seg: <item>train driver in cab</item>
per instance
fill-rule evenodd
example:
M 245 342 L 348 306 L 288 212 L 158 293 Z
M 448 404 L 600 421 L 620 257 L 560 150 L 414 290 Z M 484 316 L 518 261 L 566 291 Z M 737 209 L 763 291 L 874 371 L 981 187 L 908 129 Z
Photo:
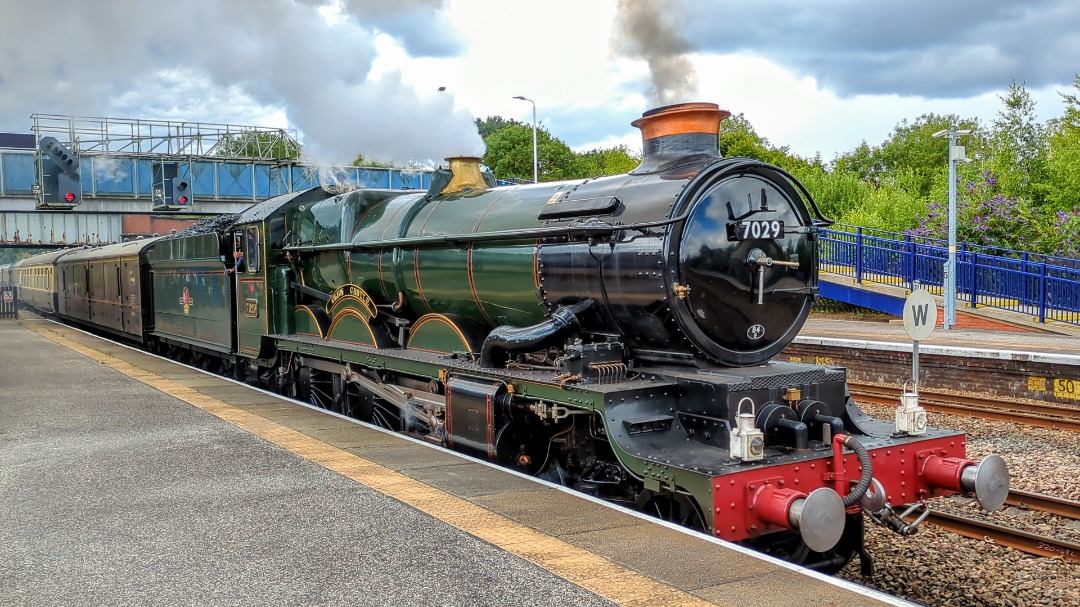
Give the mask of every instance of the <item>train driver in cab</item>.
M 242 272 L 246 269 L 244 255 L 243 251 L 239 250 L 235 250 L 233 254 L 234 260 L 234 266 L 226 270 L 226 273 L 231 273 Z

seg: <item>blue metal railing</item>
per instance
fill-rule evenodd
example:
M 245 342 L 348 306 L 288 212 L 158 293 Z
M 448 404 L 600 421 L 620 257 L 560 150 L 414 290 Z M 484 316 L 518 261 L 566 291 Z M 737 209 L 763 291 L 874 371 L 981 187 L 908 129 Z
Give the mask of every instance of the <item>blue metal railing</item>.
M 1080 260 L 958 242 L 957 261 L 957 299 L 972 308 L 985 306 L 1029 314 L 1038 322 L 1055 321 L 1080 325 Z M 852 277 L 858 283 L 868 282 L 893 285 L 911 289 L 919 287 L 941 294 L 944 286 L 944 265 L 948 257 L 947 241 L 859 227 L 836 224 L 830 229 L 823 230 L 820 245 L 821 270 Z

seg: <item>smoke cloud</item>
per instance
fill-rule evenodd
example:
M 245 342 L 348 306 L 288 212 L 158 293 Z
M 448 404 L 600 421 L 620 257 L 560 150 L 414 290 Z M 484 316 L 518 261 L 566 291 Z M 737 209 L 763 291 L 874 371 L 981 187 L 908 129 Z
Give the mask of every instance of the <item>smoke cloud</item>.
M 444 0 L 341 0 L 341 19 L 328 21 L 321 13 L 333 7 L 333 0 L 196 0 L 172 5 L 136 0 L 89 2 L 82 0 L 51 0 L 47 2 L 7 2 L 0 29 L 0 130 L 27 132 L 31 113 L 46 113 L 250 124 L 253 111 L 272 119 L 269 107 L 285 114 L 289 126 L 298 129 L 307 148 L 325 162 L 349 163 L 360 153 L 369 158 L 399 162 L 442 158 L 484 151 L 471 115 L 454 111 L 450 95 L 420 95 L 393 72 L 372 80 L 376 34 L 390 35 L 414 57 L 448 57 L 460 51 L 463 42 L 439 23 Z
M 696 71 L 686 54 L 694 49 L 676 30 L 676 23 L 681 13 L 682 4 L 677 0 L 619 0 L 615 26 L 614 41 L 616 52 L 626 57 L 645 60 L 648 64 L 651 83 L 649 95 L 653 107 L 692 101 L 697 95 L 697 78 Z

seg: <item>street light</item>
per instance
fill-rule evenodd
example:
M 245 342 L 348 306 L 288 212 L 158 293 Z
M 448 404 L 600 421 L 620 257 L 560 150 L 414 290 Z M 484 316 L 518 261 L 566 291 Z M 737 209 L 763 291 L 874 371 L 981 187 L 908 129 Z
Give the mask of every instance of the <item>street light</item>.
M 948 136 L 949 145 L 948 224 L 948 259 L 944 269 L 944 300 L 945 306 L 943 324 L 944 329 L 949 330 L 956 324 L 956 277 L 957 273 L 956 250 L 956 167 L 957 163 L 966 163 L 971 161 L 965 157 L 965 147 L 957 145 L 958 136 L 971 134 L 971 129 L 958 129 L 954 126 L 937 132 L 933 134 L 934 139 Z
M 536 109 L 536 105 L 534 101 L 523 96 L 515 96 L 514 99 L 532 102 L 533 114 L 533 163 L 534 183 L 538 183 L 538 166 L 537 143 L 537 132 Z

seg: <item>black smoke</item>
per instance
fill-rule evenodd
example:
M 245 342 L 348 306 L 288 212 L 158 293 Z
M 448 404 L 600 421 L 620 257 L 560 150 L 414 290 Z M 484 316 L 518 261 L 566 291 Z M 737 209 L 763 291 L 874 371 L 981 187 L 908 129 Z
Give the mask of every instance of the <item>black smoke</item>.
M 627 57 L 646 60 L 650 75 L 649 101 L 653 107 L 693 101 L 697 91 L 697 73 L 687 54 L 693 51 L 692 45 L 680 34 L 680 27 L 684 19 L 683 4 L 677 0 L 618 0 L 617 12 L 613 42 L 617 53 Z

